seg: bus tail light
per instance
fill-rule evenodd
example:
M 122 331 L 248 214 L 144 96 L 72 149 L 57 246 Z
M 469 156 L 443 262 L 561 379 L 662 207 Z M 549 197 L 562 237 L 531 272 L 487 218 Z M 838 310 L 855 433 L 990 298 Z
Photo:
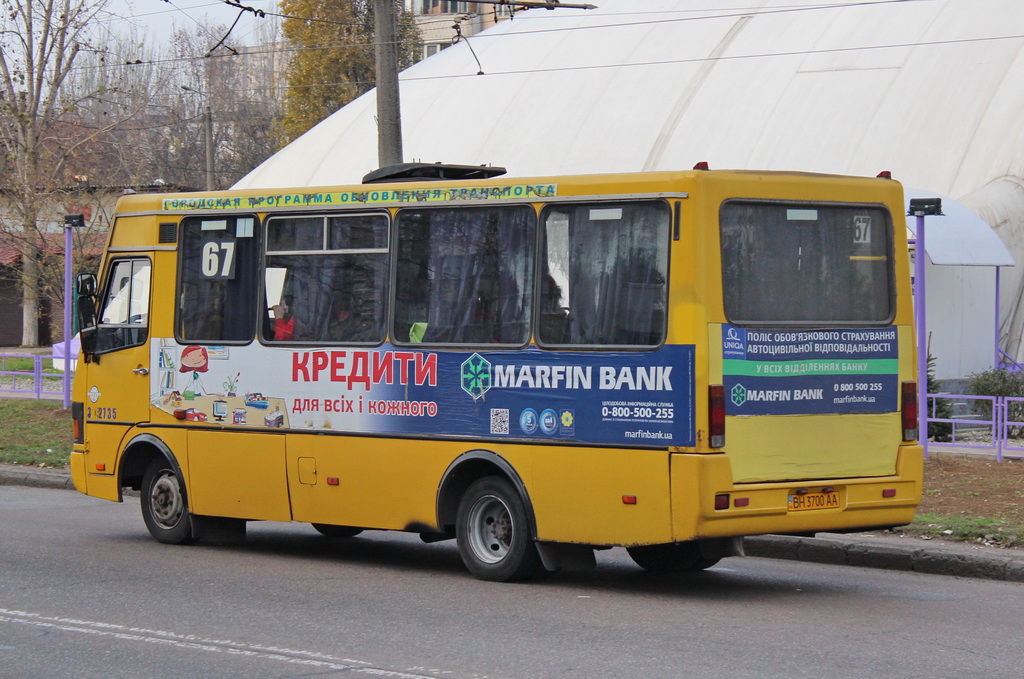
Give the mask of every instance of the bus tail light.
M 725 390 L 724 385 L 709 385 L 709 434 L 710 446 L 714 448 L 720 448 L 725 446 Z
M 903 441 L 913 441 L 918 439 L 919 433 L 919 407 L 917 395 L 917 386 L 916 382 L 903 382 L 901 392 L 902 398 L 901 415 L 902 419 Z
M 79 444 L 84 443 L 84 403 L 80 402 L 72 402 L 71 406 L 71 410 L 73 426 L 73 442 Z

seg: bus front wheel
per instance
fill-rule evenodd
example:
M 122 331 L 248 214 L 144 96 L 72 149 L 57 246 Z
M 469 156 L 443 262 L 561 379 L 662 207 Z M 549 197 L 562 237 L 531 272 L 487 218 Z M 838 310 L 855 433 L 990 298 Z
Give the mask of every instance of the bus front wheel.
M 148 530 L 157 541 L 168 544 L 188 544 L 195 541 L 192 534 L 184 485 L 176 470 L 161 456 L 151 462 L 144 473 L 140 497 L 142 514 Z
M 476 577 L 483 580 L 503 582 L 526 579 L 537 573 L 541 567 L 541 560 L 529 532 L 527 515 L 523 501 L 510 483 L 503 478 L 491 476 L 477 480 L 468 487 L 459 504 L 456 522 L 456 539 L 461 558 L 469 571 Z
M 686 572 L 694 572 L 709 568 L 717 564 L 720 559 L 703 555 L 699 545 L 695 542 L 682 542 L 680 543 L 640 546 L 627 548 L 627 552 L 636 564 L 647 571 L 659 573 Z

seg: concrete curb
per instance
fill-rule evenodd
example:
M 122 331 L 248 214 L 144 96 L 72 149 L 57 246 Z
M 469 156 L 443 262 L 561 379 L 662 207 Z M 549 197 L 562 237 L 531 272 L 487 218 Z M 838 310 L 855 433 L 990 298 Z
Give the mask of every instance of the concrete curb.
M 69 470 L 52 469 L 18 465 L 0 464 L 0 485 L 15 485 L 46 488 L 74 489 Z
M 827 534 L 817 537 L 761 536 L 746 538 L 744 542 L 746 554 L 752 556 L 830 564 L 908 571 L 923 573 L 1019 582 L 1024 582 L 1024 551 L 992 549 L 985 551 L 973 551 L 969 546 L 926 543 L 915 539 L 909 544 L 893 544 L 887 541 Z
M 1024 550 L 976 549 L 968 545 L 854 535 L 822 534 L 818 537 L 760 536 L 745 538 L 744 545 L 747 556 L 905 571 L 1017 582 L 1024 582 Z M 15 485 L 44 488 L 73 489 L 69 470 L 0 464 L 0 485 Z

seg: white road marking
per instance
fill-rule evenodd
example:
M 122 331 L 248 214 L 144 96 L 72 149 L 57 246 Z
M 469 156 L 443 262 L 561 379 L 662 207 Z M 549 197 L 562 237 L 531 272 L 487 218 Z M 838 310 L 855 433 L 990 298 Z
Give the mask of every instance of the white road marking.
M 110 623 L 45 616 L 41 614 L 0 608 L 0 622 L 4 622 L 79 633 L 114 637 L 120 640 L 169 645 L 181 648 L 274 660 L 294 664 L 400 679 L 436 679 L 436 675 L 424 675 L 373 667 L 370 663 L 358 660 L 337 657 L 315 652 L 204 638 L 165 631 L 131 627 Z

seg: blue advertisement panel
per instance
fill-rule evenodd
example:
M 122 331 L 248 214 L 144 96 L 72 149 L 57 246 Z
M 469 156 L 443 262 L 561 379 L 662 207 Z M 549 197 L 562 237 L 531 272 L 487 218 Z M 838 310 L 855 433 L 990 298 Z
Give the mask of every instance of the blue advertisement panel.
M 807 330 L 775 329 L 744 329 L 725 324 L 722 328 L 723 372 L 726 395 L 726 413 L 732 415 L 831 414 L 896 411 L 898 402 L 898 337 L 896 327 Z
M 376 434 L 426 435 L 649 446 L 693 446 L 695 441 L 694 346 L 668 346 L 653 352 L 464 351 L 413 350 L 388 346 L 371 349 L 320 349 L 184 345 L 160 337 L 152 342 L 153 405 L 168 412 L 184 411 L 185 419 L 234 427 L 267 427 Z

